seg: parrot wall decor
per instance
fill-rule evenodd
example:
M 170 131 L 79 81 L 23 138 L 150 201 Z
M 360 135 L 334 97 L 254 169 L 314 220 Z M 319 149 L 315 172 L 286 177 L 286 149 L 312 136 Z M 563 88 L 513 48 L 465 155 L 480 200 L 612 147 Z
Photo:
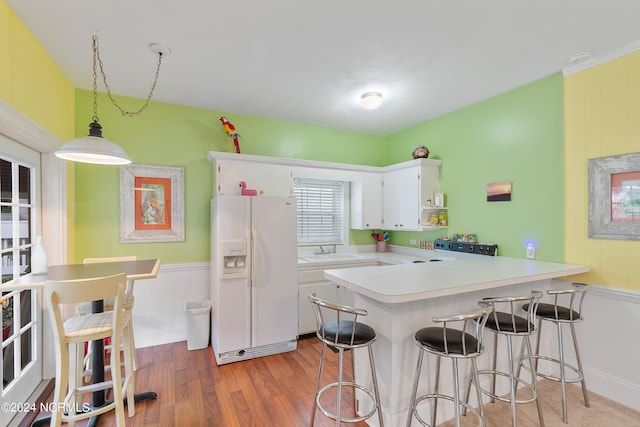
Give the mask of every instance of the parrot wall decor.
M 232 139 L 234 144 L 236 153 L 240 153 L 239 140 L 240 136 L 235 127 L 226 117 L 223 116 L 219 119 L 222 124 L 224 132 Z

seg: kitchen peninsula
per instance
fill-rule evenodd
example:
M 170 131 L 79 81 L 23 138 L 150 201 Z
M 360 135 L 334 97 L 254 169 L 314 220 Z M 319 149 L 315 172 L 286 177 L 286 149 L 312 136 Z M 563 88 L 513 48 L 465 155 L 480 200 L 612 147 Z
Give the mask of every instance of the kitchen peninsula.
M 385 425 L 390 426 L 405 425 L 418 351 L 413 339 L 414 333 L 419 329 L 432 324 L 431 319 L 434 315 L 452 314 L 475 308 L 478 300 L 485 297 L 525 294 L 534 289 L 544 291 L 552 287 L 552 280 L 587 272 L 589 267 L 584 266 L 502 257 L 468 255 L 451 262 L 438 262 L 362 267 L 326 270 L 324 274 L 326 278 L 354 292 L 354 306 L 368 310 L 368 315 L 362 320 L 376 330 L 378 340 L 373 346 Z M 371 380 L 366 368 L 365 355 L 356 353 L 355 373 L 358 383 L 370 384 Z M 453 385 L 444 365 L 440 380 L 440 389 L 449 394 Z M 453 417 L 453 407 L 444 403 L 438 411 L 439 423 Z M 425 358 L 422 375 L 435 370 L 435 358 Z M 433 377 L 429 376 L 427 381 L 421 381 L 421 392 L 433 387 Z M 478 359 L 479 367 L 488 366 L 488 357 L 483 356 Z M 541 346 L 543 350 L 551 346 L 551 338 L 546 342 L 544 336 Z M 486 348 L 491 348 L 493 337 L 487 334 Z M 367 403 L 367 399 L 358 399 L 361 405 Z M 360 412 L 366 412 L 369 408 L 361 407 Z M 462 365 L 465 373 L 468 366 Z

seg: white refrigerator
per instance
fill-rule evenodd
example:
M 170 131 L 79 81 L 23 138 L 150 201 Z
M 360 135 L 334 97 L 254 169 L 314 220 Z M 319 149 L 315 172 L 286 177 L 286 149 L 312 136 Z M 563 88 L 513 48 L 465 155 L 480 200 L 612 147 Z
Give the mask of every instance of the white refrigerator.
M 218 365 L 295 350 L 297 346 L 298 314 L 298 295 L 296 198 L 291 197 L 216 195 L 212 201 L 211 252 L 212 259 L 211 280 L 211 345 Z

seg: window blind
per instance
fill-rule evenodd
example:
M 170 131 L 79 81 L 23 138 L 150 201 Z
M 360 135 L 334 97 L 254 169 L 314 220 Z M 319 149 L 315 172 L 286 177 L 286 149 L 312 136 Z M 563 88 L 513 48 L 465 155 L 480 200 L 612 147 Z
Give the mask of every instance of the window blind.
M 299 178 L 294 178 L 294 193 L 297 200 L 297 228 L 298 244 L 304 245 L 339 244 L 343 243 L 344 191 L 344 182 L 339 181 Z

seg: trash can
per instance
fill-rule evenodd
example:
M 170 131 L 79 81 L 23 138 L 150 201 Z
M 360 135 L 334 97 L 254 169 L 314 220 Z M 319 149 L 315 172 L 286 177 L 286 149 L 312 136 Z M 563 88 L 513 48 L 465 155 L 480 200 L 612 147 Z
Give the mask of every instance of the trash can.
M 205 300 L 201 301 L 190 301 L 185 303 L 185 310 L 187 313 L 187 344 L 188 350 L 196 350 L 208 347 L 209 335 L 209 328 L 210 322 L 209 313 L 211 308 L 211 304 L 210 300 Z

